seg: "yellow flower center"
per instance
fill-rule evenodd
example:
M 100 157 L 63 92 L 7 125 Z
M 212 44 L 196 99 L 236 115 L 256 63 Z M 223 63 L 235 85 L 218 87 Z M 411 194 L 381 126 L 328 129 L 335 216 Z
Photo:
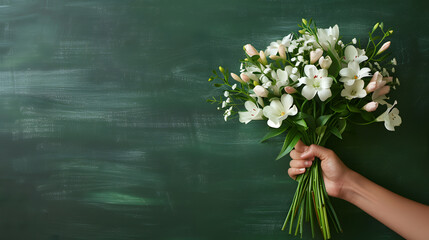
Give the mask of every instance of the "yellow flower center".
M 355 75 L 354 78 L 355 79 L 359 78 Z
M 281 116 L 284 116 L 285 114 L 285 112 L 283 112 L 282 111 Z

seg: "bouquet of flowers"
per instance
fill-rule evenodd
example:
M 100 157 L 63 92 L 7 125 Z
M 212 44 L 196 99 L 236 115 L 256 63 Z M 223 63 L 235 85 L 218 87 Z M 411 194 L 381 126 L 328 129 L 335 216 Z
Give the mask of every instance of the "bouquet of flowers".
M 238 113 L 239 122 L 247 124 L 253 120 L 266 120 L 270 130 L 262 139 L 262 141 L 284 134 L 285 139 L 277 159 L 281 158 L 289 153 L 300 139 L 307 145 L 315 144 L 324 145 L 331 135 L 340 138 L 349 124 L 365 125 L 376 122 L 383 122 L 388 131 L 394 131 L 394 127 L 401 125 L 400 111 L 396 108 L 397 100 L 390 104 L 388 96 L 389 92 L 399 86 L 399 79 L 392 76 L 395 72 L 396 58 L 391 59 L 386 52 L 390 45 L 390 41 L 385 41 L 394 31 L 390 29 L 384 29 L 383 23 L 376 23 L 369 33 L 369 38 L 366 46 L 355 38 L 346 43 L 339 34 L 338 24 L 327 29 L 318 28 L 314 22 L 303 19 L 298 33 L 292 33 L 270 44 L 265 51 L 258 51 L 250 44 L 244 45 L 245 58 L 241 60 L 240 74 L 230 73 L 222 67 L 209 78 L 209 82 L 220 80 L 213 85 L 222 89 L 223 95 L 206 100 L 219 105 L 218 110 L 222 110 L 225 122 Z M 340 224 L 325 188 L 319 159 L 316 159 L 312 166 L 297 178 L 298 185 L 282 229 L 288 227 L 291 235 L 295 224 L 295 236 L 299 232 L 302 237 L 304 219 L 310 222 L 313 238 L 316 227 L 320 229 L 325 240 L 331 237 L 331 223 L 338 232 L 342 231 Z M 376 113 L 379 108 L 382 112 Z M 231 82 L 230 77 L 236 81 Z

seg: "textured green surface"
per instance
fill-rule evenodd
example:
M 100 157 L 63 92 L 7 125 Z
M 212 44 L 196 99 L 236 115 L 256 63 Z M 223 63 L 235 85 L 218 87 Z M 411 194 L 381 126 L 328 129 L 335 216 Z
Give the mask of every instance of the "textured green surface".
M 378 183 L 404 196 L 429 204 L 428 119 L 429 18 L 424 1 L 271 1 L 253 0 L 240 1 L 86 0 L 1 0 L 0 5 L 0 239 L 164 239 L 168 240 L 197 239 L 295 239 L 280 230 L 297 184 L 286 176 L 289 159 L 274 161 L 282 143 L 280 138 L 263 144 L 258 142 L 268 129 L 263 121 L 244 125 L 234 121 L 225 123 L 216 108 L 204 101 L 216 92 L 207 81 L 211 70 L 221 65 L 237 73 L 244 43 L 251 43 L 259 49 L 299 28 L 295 25 L 304 17 L 313 17 L 319 26 L 326 27 L 338 23 L 345 39 L 365 37 L 376 21 L 383 21 L 395 30 L 391 48 L 398 61 L 398 73 L 402 87 L 392 95 L 399 103 L 403 124 L 393 133 L 385 130 L 383 124 L 355 128 L 345 134 L 344 141 L 335 140 L 328 143 L 349 166 Z M 398 235 L 350 204 L 334 198 L 334 204 L 344 229 L 344 234 L 334 234 L 334 239 L 401 239 Z M 309 228 L 303 239 L 311 239 Z

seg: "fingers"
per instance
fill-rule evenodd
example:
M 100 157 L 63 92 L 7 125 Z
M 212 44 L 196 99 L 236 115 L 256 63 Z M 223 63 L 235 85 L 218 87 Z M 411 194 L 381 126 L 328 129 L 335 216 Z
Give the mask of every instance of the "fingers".
M 305 172 L 307 167 L 309 167 L 312 165 L 312 161 L 308 160 L 291 160 L 290 163 L 290 167 L 288 170 L 288 174 L 292 179 L 296 179 L 296 176 Z
M 300 152 L 304 152 L 308 147 L 309 146 L 306 146 L 300 139 L 295 146 L 296 147 L 294 147 L 296 151 Z
M 327 159 L 332 152 L 332 151 L 326 148 L 322 147 L 318 145 L 313 144 L 301 155 L 301 159 L 307 159 L 315 157 L 317 157 L 322 160 L 323 160 Z
M 311 166 L 312 165 L 312 161 L 308 160 L 291 160 L 290 163 L 290 167 L 293 168 L 306 168 Z
M 289 168 L 288 170 L 288 174 L 291 178 L 295 180 L 297 175 L 299 175 L 305 172 L 306 169 L 304 168 Z

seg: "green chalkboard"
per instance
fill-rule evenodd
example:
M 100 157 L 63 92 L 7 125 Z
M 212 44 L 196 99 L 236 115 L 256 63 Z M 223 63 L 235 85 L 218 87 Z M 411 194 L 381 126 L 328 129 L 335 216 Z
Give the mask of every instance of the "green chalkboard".
M 211 71 L 221 65 L 238 72 L 243 45 L 250 42 L 259 49 L 297 29 L 297 24 L 303 17 L 315 19 L 320 27 L 328 27 L 337 23 L 344 38 L 364 38 L 375 22 L 381 21 L 395 30 L 390 48 L 398 61 L 397 73 L 402 85 L 393 97 L 397 99 L 403 122 L 396 132 L 387 132 L 382 123 L 354 128 L 346 132 L 343 141 L 333 139 L 328 145 L 336 151 L 348 166 L 395 192 L 420 202 L 429 204 L 428 151 L 429 83 L 427 70 L 429 66 L 429 15 L 424 1 L 379 1 L 223 0 L 212 1 L 182 0 L 0 0 L 0 239 L 40 239 L 57 240 L 80 239 L 160 239 L 164 240 L 213 239 L 296 239 L 280 229 L 297 184 L 286 175 L 289 159 L 274 161 L 282 143 L 280 138 L 263 144 L 258 143 L 268 128 L 263 121 L 243 125 L 236 121 L 224 122 L 222 114 L 204 101 L 217 92 L 207 81 Z M 334 239 L 400 239 L 402 238 L 354 206 L 335 198 L 333 202 L 345 233 L 333 235 Z M 312 239 L 308 228 L 303 239 Z

